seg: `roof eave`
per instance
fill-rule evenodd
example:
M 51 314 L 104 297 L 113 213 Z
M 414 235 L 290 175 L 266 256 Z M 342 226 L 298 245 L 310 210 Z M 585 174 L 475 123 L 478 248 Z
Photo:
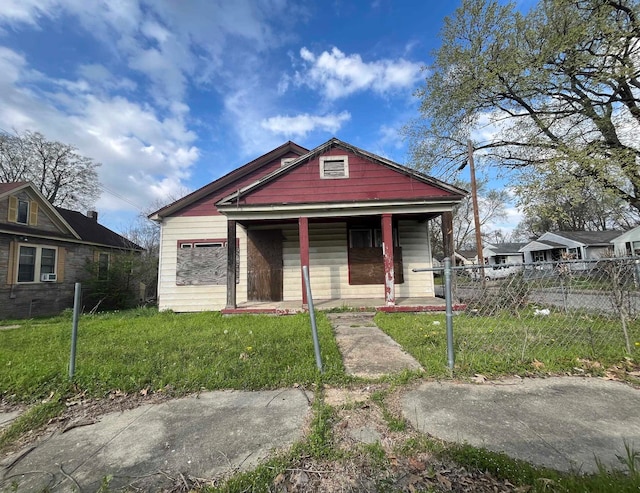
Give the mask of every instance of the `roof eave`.
M 214 181 L 160 209 L 148 215 L 149 219 L 157 222 L 161 222 L 163 218 L 171 215 L 227 185 L 242 178 L 253 171 L 285 154 L 289 152 L 298 152 L 305 154 L 308 150 L 292 141 L 288 141 L 280 146 L 240 167 L 235 169 Z

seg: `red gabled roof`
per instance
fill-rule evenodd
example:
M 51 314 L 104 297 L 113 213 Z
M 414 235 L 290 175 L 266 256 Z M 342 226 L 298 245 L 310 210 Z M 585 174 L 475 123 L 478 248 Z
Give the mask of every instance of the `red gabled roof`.
M 246 176 L 258 171 L 262 167 L 287 154 L 293 153 L 299 156 L 308 153 L 307 149 L 291 141 L 289 141 L 284 144 L 236 169 L 216 180 L 170 204 L 156 211 L 148 216 L 151 219 L 156 220 L 173 215 L 185 208 L 206 197 L 211 195 L 235 182 L 242 180 Z
M 459 188 L 342 141 L 337 138 L 333 138 L 283 167 L 279 167 L 272 172 L 222 198 L 216 204 L 220 206 L 227 206 L 231 204 L 258 204 L 356 202 L 387 200 L 405 200 L 417 199 L 436 200 L 444 198 L 460 199 L 468 193 Z M 350 155 L 354 161 L 353 174 L 351 163 L 348 179 L 327 180 L 319 177 L 318 160 L 320 156 L 334 155 L 337 153 Z

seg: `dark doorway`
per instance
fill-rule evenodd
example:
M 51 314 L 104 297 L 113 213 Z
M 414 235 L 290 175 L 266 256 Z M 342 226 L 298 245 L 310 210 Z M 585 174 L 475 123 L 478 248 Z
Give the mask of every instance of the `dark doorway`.
M 249 301 L 282 301 L 283 297 L 283 235 L 281 230 L 252 230 L 247 230 L 248 240 L 248 290 L 247 295 Z

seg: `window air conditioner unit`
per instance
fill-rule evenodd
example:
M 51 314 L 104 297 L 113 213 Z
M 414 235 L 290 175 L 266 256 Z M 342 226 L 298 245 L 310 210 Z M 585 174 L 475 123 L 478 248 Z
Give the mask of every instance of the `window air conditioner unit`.
M 57 280 L 57 277 L 55 273 L 46 273 L 41 275 L 41 281 L 46 282 L 53 282 Z

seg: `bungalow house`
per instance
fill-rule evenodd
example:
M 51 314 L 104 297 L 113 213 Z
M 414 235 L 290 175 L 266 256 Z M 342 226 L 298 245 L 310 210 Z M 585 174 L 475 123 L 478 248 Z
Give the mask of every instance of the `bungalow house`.
M 455 251 L 454 256 L 456 266 L 472 265 L 478 265 L 478 255 L 476 249 L 470 250 L 459 250 Z
M 149 216 L 161 224 L 161 236 L 158 295 L 159 308 L 181 311 L 223 310 L 230 314 L 240 310 L 273 311 L 302 308 L 308 302 L 301 269 L 308 266 L 314 300 L 340 300 L 369 299 L 374 304 L 393 307 L 399 298 L 434 296 L 433 275 L 427 272 L 412 272 L 413 267 L 430 267 L 432 258 L 428 238 L 429 221 L 451 210 L 465 196 L 465 191 L 334 138 L 310 151 L 292 142 L 288 142 Z
M 621 234 L 614 239 L 610 240 L 611 246 L 616 256 L 619 257 L 640 256 L 640 225 L 626 232 Z
M 140 252 L 142 248 L 98 223 L 97 212 L 91 211 L 86 215 L 78 212 L 53 206 L 30 182 L 15 183 L 0 183 L 0 300 L 0 318 L 21 318 L 56 314 L 73 305 L 75 283 L 84 281 L 91 275 L 86 267 L 88 262 L 96 262 L 99 271 L 98 276 L 105 275 L 113 256 L 123 251 Z
M 612 251 L 611 241 L 621 235 L 623 231 L 595 231 L 589 232 L 582 231 L 578 232 L 549 232 L 545 233 L 535 240 L 528 243 L 519 250 L 524 256 L 524 263 L 530 263 L 562 260 L 567 258 L 572 259 L 597 259 L 609 255 Z
M 500 264 L 515 264 L 522 263 L 524 259 L 523 253 L 519 251 L 527 244 L 525 243 L 512 243 L 506 242 L 502 243 L 488 244 L 483 247 L 483 253 L 489 265 Z

